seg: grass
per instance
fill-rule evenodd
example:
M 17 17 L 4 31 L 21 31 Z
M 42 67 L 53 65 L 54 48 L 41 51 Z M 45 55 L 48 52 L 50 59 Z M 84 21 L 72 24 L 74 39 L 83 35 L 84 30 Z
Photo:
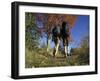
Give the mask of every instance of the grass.
M 70 56 L 66 56 L 68 57 L 64 58 L 64 55 L 59 51 L 57 55 L 56 54 L 56 58 L 53 58 L 52 54 L 53 50 L 54 49 L 50 49 L 50 51 L 48 52 L 46 52 L 46 48 L 36 49 L 35 49 L 31 51 L 29 51 L 26 47 L 25 54 L 25 68 L 31 68 L 35 67 L 33 68 L 46 67 L 56 67 L 60 66 L 58 67 L 63 66 L 76 66 L 77 64 L 77 66 L 82 64 L 79 63 L 77 57 L 78 59 L 78 55 L 77 54 Z M 86 65 L 88 65 L 87 63 Z

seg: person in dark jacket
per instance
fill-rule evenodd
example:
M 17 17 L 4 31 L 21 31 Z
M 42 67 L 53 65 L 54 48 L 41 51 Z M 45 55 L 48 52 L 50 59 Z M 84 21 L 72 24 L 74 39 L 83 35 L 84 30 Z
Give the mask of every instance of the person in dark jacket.
M 69 42 L 68 40 L 70 35 L 69 29 L 69 26 L 67 22 L 63 22 L 62 25 L 61 34 L 63 42 L 64 50 L 65 54 L 65 58 L 67 54 L 68 56 L 68 47 L 67 49 L 68 45 L 68 41 Z
M 52 30 L 52 40 L 53 40 L 55 45 L 53 53 L 54 58 L 56 54 L 57 54 L 59 46 L 61 35 L 61 29 L 60 25 L 55 25 L 53 29 Z

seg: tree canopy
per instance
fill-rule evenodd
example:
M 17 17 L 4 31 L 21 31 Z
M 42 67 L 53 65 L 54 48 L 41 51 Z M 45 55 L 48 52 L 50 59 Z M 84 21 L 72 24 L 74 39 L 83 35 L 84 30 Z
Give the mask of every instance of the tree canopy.
M 26 34 L 25 32 L 26 36 L 25 35 L 26 42 L 26 46 L 30 48 L 34 47 L 38 45 L 38 40 L 40 36 L 41 36 L 43 32 L 44 32 L 46 35 L 48 39 L 48 34 L 51 33 L 52 27 L 53 27 L 58 24 L 61 25 L 62 25 L 63 20 L 64 21 L 69 23 L 69 28 L 71 29 L 73 26 L 77 18 L 77 16 L 76 15 L 62 14 L 55 14 L 41 13 L 32 13 L 26 12 L 25 15 L 25 28 Z M 70 36 L 69 40 L 71 38 L 71 34 Z

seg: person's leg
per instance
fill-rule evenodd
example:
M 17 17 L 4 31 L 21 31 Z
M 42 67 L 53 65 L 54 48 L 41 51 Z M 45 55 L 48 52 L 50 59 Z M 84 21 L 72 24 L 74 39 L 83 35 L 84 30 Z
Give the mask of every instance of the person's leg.
M 55 56 L 58 52 L 59 44 L 60 42 L 59 37 L 57 40 L 56 51 Z
M 68 56 L 67 55 L 67 46 L 66 39 L 63 39 L 64 51 L 64 57 Z
M 57 44 L 56 38 L 54 38 L 54 44 L 55 44 L 53 52 L 53 57 L 55 57 L 56 48 L 56 44 Z
M 60 40 L 58 37 L 55 41 L 55 45 L 53 54 L 54 58 L 55 56 L 58 52 L 58 51 Z
M 64 49 L 64 53 L 66 54 L 64 54 L 66 58 L 67 54 L 67 46 L 65 44 Z

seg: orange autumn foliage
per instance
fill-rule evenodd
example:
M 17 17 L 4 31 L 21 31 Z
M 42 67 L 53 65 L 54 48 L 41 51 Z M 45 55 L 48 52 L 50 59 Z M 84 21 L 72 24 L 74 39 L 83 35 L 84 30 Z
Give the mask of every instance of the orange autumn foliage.
M 37 19 L 43 22 L 44 26 L 45 32 L 50 33 L 51 33 L 52 28 L 56 25 L 58 25 L 59 24 L 62 28 L 62 23 L 63 21 L 68 23 L 70 31 L 71 29 L 74 25 L 77 18 L 77 16 L 76 15 L 64 14 L 46 14 L 48 13 L 43 14 L 39 13 L 40 14 L 36 14 Z M 68 40 L 71 41 L 72 39 L 71 35 L 70 33 L 69 38 Z

